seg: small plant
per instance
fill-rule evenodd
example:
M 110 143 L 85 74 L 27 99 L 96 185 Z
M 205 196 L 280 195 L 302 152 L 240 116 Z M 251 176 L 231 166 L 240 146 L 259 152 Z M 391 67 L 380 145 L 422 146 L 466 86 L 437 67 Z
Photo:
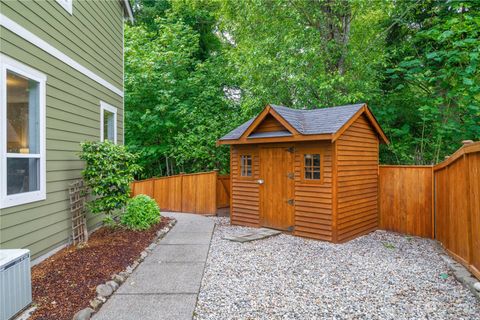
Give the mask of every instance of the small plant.
M 388 249 L 393 249 L 391 250 L 395 249 L 395 246 L 393 244 L 389 243 L 383 243 L 384 247 Z
M 121 224 L 132 230 L 145 230 L 150 228 L 154 224 L 160 221 L 160 210 L 155 200 L 146 195 L 140 194 L 131 199 L 128 203 L 126 209 L 125 213 L 121 217 Z
M 88 203 L 88 207 L 92 213 L 105 213 L 104 222 L 108 225 L 115 224 L 112 215 L 115 210 L 124 208 L 130 196 L 130 184 L 134 179 L 134 175 L 140 171 L 141 167 L 136 164 L 138 156 L 127 151 L 125 147 L 108 141 L 103 142 L 87 142 L 81 143 L 82 151 L 79 157 L 87 163 L 82 173 L 83 178 L 91 193 L 91 199 Z

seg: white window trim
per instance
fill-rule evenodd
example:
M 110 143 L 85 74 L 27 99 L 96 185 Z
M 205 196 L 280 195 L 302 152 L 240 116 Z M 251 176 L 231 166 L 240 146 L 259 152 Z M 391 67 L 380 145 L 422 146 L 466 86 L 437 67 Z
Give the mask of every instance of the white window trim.
M 113 106 L 102 101 L 100 103 L 100 141 L 104 141 L 105 140 L 104 133 L 104 112 L 105 110 L 114 114 L 114 143 L 117 144 L 117 128 L 118 124 L 117 119 L 117 108 Z
M 73 0 L 56 0 L 71 16 L 73 12 Z
M 46 75 L 1 53 L 0 56 L 0 128 L 0 165 L 0 208 L 5 208 L 29 203 L 44 200 L 46 199 L 46 133 L 46 83 L 47 79 Z M 6 144 L 7 138 L 7 125 L 6 121 L 7 115 L 7 100 L 6 96 L 7 90 L 6 80 L 7 70 L 9 70 L 35 81 L 39 82 L 39 102 L 40 152 L 39 156 L 33 155 L 7 154 L 7 148 Z M 7 156 L 38 158 L 40 159 L 40 170 L 39 174 L 40 178 L 40 189 L 37 191 L 27 192 L 19 194 L 7 195 Z

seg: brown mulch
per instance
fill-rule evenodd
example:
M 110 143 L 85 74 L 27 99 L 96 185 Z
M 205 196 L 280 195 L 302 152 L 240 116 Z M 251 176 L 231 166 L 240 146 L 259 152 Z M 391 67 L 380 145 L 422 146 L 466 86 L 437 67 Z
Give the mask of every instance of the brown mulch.
M 103 227 L 91 235 L 86 246 L 82 248 L 71 246 L 64 249 L 32 268 L 32 288 L 33 300 L 37 308 L 30 319 L 40 319 L 71 320 L 74 314 L 78 311 L 89 306 L 89 301 L 96 297 L 96 286 L 109 280 L 113 274 L 118 273 L 126 269 L 155 238 L 157 231 L 167 225 L 170 219 L 162 216 L 161 221 L 150 229 L 145 231 L 133 231 L 120 228 L 115 229 Z

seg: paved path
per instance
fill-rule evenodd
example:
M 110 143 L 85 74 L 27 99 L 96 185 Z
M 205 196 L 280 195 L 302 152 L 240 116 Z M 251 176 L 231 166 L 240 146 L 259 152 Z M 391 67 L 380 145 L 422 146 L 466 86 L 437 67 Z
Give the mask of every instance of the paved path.
M 201 284 L 202 278 L 214 227 L 213 220 L 198 215 L 179 213 L 164 213 L 164 215 L 176 218 L 178 222 L 153 251 L 137 268 L 127 280 L 102 307 L 92 319 L 99 320 L 107 320 L 140 319 L 145 320 L 172 319 L 179 320 L 192 318 Z

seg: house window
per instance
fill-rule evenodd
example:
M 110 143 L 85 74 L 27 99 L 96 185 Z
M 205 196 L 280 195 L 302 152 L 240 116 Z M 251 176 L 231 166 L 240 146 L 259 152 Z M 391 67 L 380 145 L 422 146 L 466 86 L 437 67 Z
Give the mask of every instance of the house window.
M 252 156 L 250 155 L 241 155 L 240 160 L 240 168 L 241 176 L 244 177 L 251 177 L 252 175 Z
M 72 15 L 73 9 L 73 0 L 55 0 L 71 15 Z
M 46 76 L 33 69 L 14 60 L 4 55 L 0 55 L 1 74 L 0 81 L 1 98 L 0 117 L 0 178 L 0 207 L 3 208 L 46 199 L 45 187 L 45 90 Z
M 101 101 L 100 120 L 101 125 L 100 129 L 101 133 L 100 137 L 102 141 L 108 140 L 114 143 L 117 143 L 117 108 L 114 107 L 106 103 L 102 102 Z
M 320 162 L 320 154 L 305 154 L 304 157 L 304 179 L 309 180 L 320 180 L 321 176 L 320 167 L 321 167 Z

